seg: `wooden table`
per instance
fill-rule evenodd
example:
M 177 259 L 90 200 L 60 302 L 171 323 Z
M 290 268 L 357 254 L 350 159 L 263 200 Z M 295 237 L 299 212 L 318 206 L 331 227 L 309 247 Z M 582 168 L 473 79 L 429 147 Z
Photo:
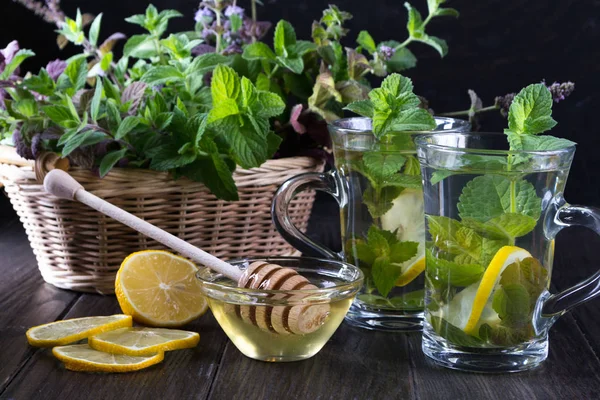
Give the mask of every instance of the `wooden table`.
M 120 313 L 115 297 L 79 293 L 58 289 L 43 282 L 22 227 L 5 199 L 0 199 L 0 399 L 204 399 L 487 399 L 591 399 L 600 397 L 600 299 L 563 317 L 551 331 L 550 357 L 543 365 L 529 372 L 505 375 L 486 375 L 461 373 L 433 366 L 421 353 L 420 334 L 393 334 L 356 329 L 343 324 L 322 351 L 307 361 L 282 364 L 271 364 L 248 359 L 234 347 L 209 313 L 185 328 L 200 332 L 201 338 L 198 348 L 167 353 L 163 362 L 146 370 L 127 374 L 92 374 L 66 371 L 48 350 L 29 347 L 24 332 L 32 326 L 65 318 Z M 600 240 L 581 229 L 559 235 L 553 283 L 561 289 L 592 273 L 600 261 L 594 250 L 599 248 Z M 324 222 L 323 215 L 332 215 L 326 208 L 312 226 L 313 232 L 319 232 Z

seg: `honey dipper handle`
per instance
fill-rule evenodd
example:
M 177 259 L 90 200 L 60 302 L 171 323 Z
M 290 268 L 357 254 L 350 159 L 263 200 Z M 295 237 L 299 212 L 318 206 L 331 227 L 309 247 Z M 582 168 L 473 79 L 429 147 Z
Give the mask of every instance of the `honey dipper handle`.
M 224 261 L 145 221 L 88 192 L 72 177 L 64 171 L 55 169 L 49 172 L 44 179 L 44 187 L 46 191 L 60 198 L 79 201 L 103 214 L 108 216 L 155 240 L 189 258 L 194 261 L 226 276 L 237 282 L 242 274 L 239 269 Z

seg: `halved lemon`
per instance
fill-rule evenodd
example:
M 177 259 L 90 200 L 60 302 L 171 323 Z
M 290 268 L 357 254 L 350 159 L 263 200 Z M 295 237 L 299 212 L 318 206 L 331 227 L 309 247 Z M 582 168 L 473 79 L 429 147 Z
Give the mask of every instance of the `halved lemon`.
M 74 371 L 97 372 L 127 372 L 139 370 L 161 362 L 164 358 L 164 352 L 159 352 L 150 356 L 146 356 L 142 357 L 107 353 L 95 350 L 91 348 L 86 344 L 73 345 L 54 347 L 52 350 L 53 355 L 64 363 L 66 368 Z
M 198 344 L 200 337 L 198 333 L 187 331 L 171 329 L 136 327 L 134 328 L 124 328 L 102 333 L 89 338 L 88 343 L 90 347 L 96 350 L 116 354 L 121 354 L 133 356 L 142 356 L 154 354 L 160 352 L 175 350 L 194 347 Z
M 47 347 L 58 346 L 72 343 L 96 334 L 124 327 L 132 327 L 132 316 L 119 314 L 118 315 L 89 317 L 68 319 L 45 324 L 30 328 L 25 334 L 30 345 L 40 347 Z
M 492 307 L 491 297 L 503 271 L 510 265 L 516 262 L 532 256 L 527 250 L 514 246 L 504 246 L 497 251 L 484 273 L 483 277 L 480 281 L 469 286 L 464 289 L 453 298 L 450 303 L 443 308 L 444 318 L 451 324 L 460 328 L 465 332 L 472 335 L 476 334 L 478 329 L 484 322 L 492 325 L 499 322 L 499 317 Z
M 115 285 L 115 292 L 122 311 L 126 314 L 132 315 L 134 320 L 149 326 L 162 327 L 174 327 L 181 326 L 203 315 L 208 309 L 207 301 L 201 293 L 200 284 L 196 276 L 197 268 L 193 263 L 186 259 L 165 251 L 149 250 L 134 253 L 128 256 L 123 262 L 117 274 Z

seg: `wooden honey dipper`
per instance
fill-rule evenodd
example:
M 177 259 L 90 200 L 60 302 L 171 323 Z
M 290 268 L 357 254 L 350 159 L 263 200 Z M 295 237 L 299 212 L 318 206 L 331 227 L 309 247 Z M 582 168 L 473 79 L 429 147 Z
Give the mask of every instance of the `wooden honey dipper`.
M 44 177 L 44 189 L 58 198 L 78 201 L 150 237 L 196 262 L 209 268 L 237 282 L 239 287 L 243 288 L 265 290 L 308 290 L 317 288 L 295 270 L 264 262 L 254 262 L 244 271 L 135 216 L 88 192 L 73 178 L 67 172 L 55 168 Z M 258 307 L 254 306 L 236 306 L 236 314 L 246 322 L 257 326 L 261 329 L 282 334 L 305 334 L 317 331 L 330 313 L 329 304 L 303 305 L 303 304 L 291 306 Z M 301 301 L 304 295 L 298 294 L 292 296 L 292 300 Z M 273 294 L 274 299 L 289 297 L 284 294 Z

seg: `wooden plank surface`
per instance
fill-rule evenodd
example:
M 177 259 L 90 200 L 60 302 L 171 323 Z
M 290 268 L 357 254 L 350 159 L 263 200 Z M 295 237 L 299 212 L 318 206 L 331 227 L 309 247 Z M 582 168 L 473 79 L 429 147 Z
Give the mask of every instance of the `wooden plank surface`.
M 166 353 L 164 362 L 144 370 L 125 374 L 110 374 L 84 373 L 68 371 L 52 355 L 50 350 L 41 350 L 35 353 L 33 357 L 21 371 L 0 397 L 11 399 L 79 399 L 84 392 L 86 400 L 101 399 L 205 399 L 219 364 L 227 338 L 209 313 L 198 320 L 182 328 L 200 332 L 201 337 L 200 344 L 195 348 Z M 109 315 L 121 312 L 115 296 L 82 295 L 65 318 L 98 315 Z
M 14 214 L 0 219 L 0 336 L 1 340 L 0 355 L 0 394 L 18 371 L 34 354 L 37 350 L 28 346 L 25 336 L 25 332 L 29 327 L 53 321 L 58 318 L 62 317 L 70 305 L 79 295 L 73 292 L 61 290 L 43 282 L 42 277 L 37 269 L 35 259 L 21 224 Z M 3 205 L 8 204 L 4 200 Z

